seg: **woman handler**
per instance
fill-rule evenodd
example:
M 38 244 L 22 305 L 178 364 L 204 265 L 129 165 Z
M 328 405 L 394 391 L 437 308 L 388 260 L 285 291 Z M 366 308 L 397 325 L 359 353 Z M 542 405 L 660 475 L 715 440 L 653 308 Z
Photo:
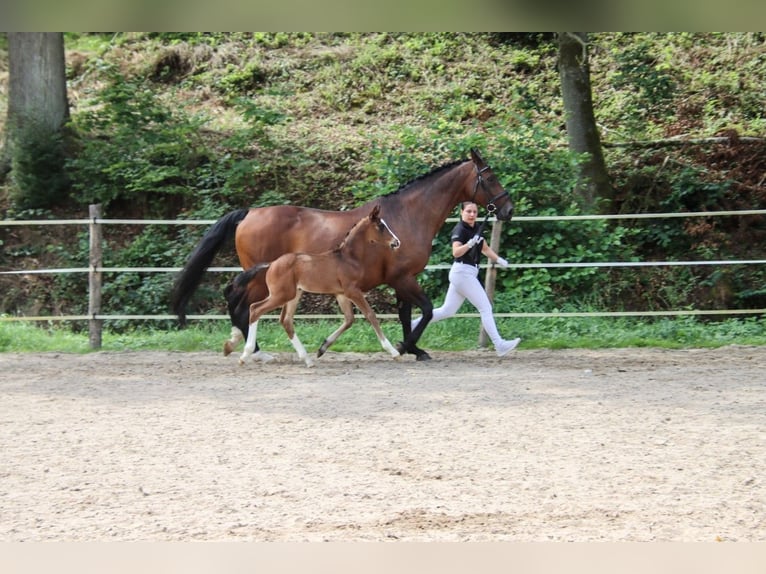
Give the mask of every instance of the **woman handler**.
M 498 356 L 504 356 L 518 346 L 520 338 L 505 340 L 499 334 L 494 320 L 492 306 L 487 295 L 478 278 L 480 254 L 482 254 L 502 268 L 508 268 L 508 262 L 497 255 L 477 232 L 476 220 L 478 213 L 477 203 L 464 202 L 461 207 L 461 220 L 456 225 L 451 234 L 452 250 L 454 261 L 449 273 L 449 287 L 442 306 L 434 309 L 431 322 L 436 322 L 454 316 L 466 299 L 477 308 L 480 314 L 482 326 L 492 342 Z M 412 325 L 413 329 L 417 325 L 422 317 L 414 319 Z

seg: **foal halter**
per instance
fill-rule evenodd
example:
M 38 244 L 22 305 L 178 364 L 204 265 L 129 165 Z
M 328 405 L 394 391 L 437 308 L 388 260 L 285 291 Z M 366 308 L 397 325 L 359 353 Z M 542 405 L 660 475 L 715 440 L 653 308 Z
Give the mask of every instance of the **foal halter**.
M 477 177 L 474 186 L 472 201 L 474 204 L 478 190 L 480 184 L 482 188 L 489 196 L 489 191 L 486 186 L 482 174 L 490 169 L 488 165 L 479 170 L 477 167 Z M 505 196 L 508 196 L 508 192 L 503 189 L 503 191 L 489 200 L 486 205 L 487 215 L 494 213 L 497 209 L 495 202 L 499 199 Z

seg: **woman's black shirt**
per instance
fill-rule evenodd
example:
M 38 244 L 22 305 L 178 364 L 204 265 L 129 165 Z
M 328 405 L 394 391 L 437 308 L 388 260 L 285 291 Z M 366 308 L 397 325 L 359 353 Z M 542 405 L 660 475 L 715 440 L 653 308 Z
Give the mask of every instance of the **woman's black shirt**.
M 450 241 L 453 242 L 458 241 L 463 244 L 467 243 L 478 231 L 477 226 L 471 227 L 461 219 L 452 230 Z M 478 267 L 481 254 L 482 244 L 481 242 L 471 248 L 463 255 L 453 260 Z

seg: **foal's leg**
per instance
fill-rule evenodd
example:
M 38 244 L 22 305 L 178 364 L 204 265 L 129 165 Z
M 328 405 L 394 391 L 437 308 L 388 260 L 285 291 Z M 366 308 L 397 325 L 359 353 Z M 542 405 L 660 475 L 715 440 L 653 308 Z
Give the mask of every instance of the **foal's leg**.
M 362 312 L 367 320 L 372 326 L 376 334 L 379 341 L 385 350 L 386 350 L 390 353 L 392 357 L 396 358 L 400 357 L 400 352 L 392 345 L 383 332 L 376 316 L 373 310 L 362 293 L 352 294 L 346 293 L 346 294 Z
M 249 324 L 246 342 L 243 352 L 239 360 L 239 364 L 243 365 L 247 359 L 252 355 L 257 348 L 257 343 L 256 343 L 258 323 L 259 318 L 265 313 L 280 306 L 282 303 L 279 299 L 269 295 L 266 299 L 251 304 L 249 312 Z
M 242 354 L 239 360 L 239 365 L 244 365 L 248 357 L 252 355 L 255 350 L 256 346 L 256 341 L 258 324 L 258 320 L 251 323 L 248 330 L 248 334 L 244 349 Z
M 314 367 L 313 360 L 308 354 L 305 348 L 295 333 L 293 318 L 301 296 L 301 292 L 299 289 L 297 297 L 284 304 L 280 316 L 280 321 L 300 359 L 305 360 L 307 367 Z
M 341 326 L 324 340 L 317 353 L 317 357 L 321 357 L 327 350 L 338 338 L 345 331 L 354 323 L 354 313 L 352 301 L 343 295 L 339 294 L 336 297 L 344 316 L 344 320 Z
M 227 356 L 233 352 L 238 344 L 246 338 L 238 327 L 232 326 L 230 339 L 224 342 L 224 356 Z M 274 356 L 260 349 L 256 339 L 251 357 L 254 361 L 269 362 L 273 360 Z

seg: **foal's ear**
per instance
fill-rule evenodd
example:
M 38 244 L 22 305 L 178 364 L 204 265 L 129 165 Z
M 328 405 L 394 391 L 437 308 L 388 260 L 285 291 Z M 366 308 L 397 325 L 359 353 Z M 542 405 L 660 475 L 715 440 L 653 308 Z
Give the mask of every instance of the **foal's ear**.
M 471 148 L 470 152 L 472 161 L 475 163 L 478 168 L 483 168 L 485 165 L 484 161 L 476 148 Z
M 379 219 L 380 205 L 376 203 L 372 211 L 368 217 L 372 220 Z

